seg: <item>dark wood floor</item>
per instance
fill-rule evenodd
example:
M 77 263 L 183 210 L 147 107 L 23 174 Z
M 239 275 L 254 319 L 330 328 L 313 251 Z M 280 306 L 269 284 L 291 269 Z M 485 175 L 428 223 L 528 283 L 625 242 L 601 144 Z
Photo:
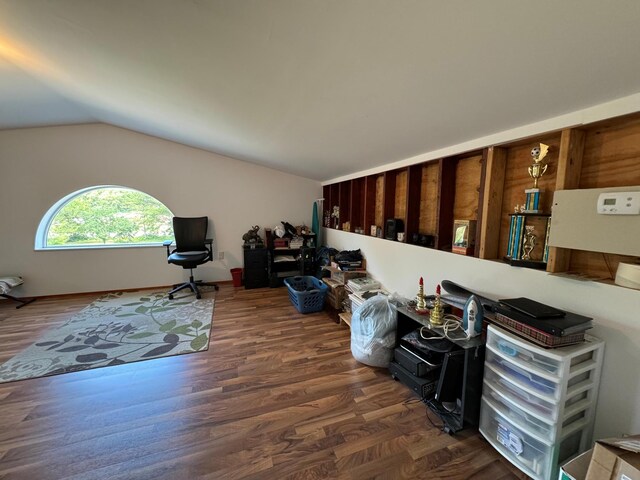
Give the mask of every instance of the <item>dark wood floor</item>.
M 349 329 L 336 323 L 325 313 L 301 315 L 291 306 L 285 289 L 242 290 L 223 284 L 216 298 L 210 350 L 204 352 L 0 385 L 0 479 L 276 479 L 367 478 L 490 479 L 523 478 L 474 430 L 451 437 L 432 426 L 421 403 L 404 386 L 390 379 L 388 372 L 359 364 L 351 357 Z M 81 295 L 41 300 L 18 311 L 8 302 L 0 302 L 0 363 L 34 342 L 35 337 L 93 301 L 97 295 Z

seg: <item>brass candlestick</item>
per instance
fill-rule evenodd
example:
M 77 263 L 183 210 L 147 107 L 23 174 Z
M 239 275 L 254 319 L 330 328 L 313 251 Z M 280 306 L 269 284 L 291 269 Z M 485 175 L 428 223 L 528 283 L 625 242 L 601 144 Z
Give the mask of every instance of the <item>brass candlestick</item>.
M 425 299 L 423 283 L 423 279 L 421 276 L 419 283 L 419 289 L 416 300 L 417 300 L 416 307 L 416 313 L 421 314 L 425 314 L 428 312 Z
M 435 326 L 442 326 L 444 318 L 444 313 L 440 297 L 440 291 L 441 293 L 440 285 L 437 285 L 436 292 L 433 309 L 431 310 L 430 319 L 430 323 Z

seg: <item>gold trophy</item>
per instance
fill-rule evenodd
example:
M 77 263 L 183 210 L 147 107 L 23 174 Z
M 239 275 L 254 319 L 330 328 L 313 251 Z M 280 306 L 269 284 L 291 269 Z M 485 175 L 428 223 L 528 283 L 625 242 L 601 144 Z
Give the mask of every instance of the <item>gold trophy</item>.
M 526 232 L 524 236 L 524 240 L 522 248 L 523 251 L 522 260 L 531 260 L 531 253 L 536 245 L 537 236 L 534 233 L 534 226 L 529 225 L 525 227 Z
M 533 162 L 528 168 L 529 176 L 534 179 L 534 184 L 533 188 L 525 189 L 526 200 L 521 213 L 541 213 L 540 207 L 540 197 L 541 191 L 538 187 L 538 182 L 547 170 L 548 164 L 542 162 L 549 150 L 549 146 L 542 143 L 540 143 L 531 149 L 531 154 Z
M 548 164 L 541 162 L 546 156 L 549 150 L 549 146 L 541 143 L 537 146 L 532 148 L 531 153 L 533 161 L 532 165 L 528 167 L 528 172 L 530 176 L 534 179 L 534 183 L 533 188 L 536 189 L 538 188 L 538 181 L 544 174 L 548 168 Z

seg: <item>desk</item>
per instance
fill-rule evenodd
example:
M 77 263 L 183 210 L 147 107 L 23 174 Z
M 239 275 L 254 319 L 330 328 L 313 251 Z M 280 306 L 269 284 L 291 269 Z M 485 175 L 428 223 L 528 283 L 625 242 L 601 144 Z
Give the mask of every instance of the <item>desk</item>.
M 465 428 L 478 425 L 480 411 L 485 351 L 485 341 L 481 335 L 470 339 L 448 340 L 455 345 L 454 349 L 464 350 L 463 371 L 462 378 L 458 379 L 462 384 L 462 393 L 459 402 L 459 408 L 452 412 L 448 412 L 433 398 L 428 404 L 429 408 L 440 417 L 444 423 L 444 430 L 449 433 L 454 433 Z M 419 315 L 414 310 L 407 307 L 399 307 L 397 310 L 398 314 L 396 336 L 396 346 L 398 346 L 400 338 L 414 330 L 423 326 L 428 327 L 437 332 L 442 334 L 442 329 L 438 327 L 432 327 L 428 319 L 428 315 Z

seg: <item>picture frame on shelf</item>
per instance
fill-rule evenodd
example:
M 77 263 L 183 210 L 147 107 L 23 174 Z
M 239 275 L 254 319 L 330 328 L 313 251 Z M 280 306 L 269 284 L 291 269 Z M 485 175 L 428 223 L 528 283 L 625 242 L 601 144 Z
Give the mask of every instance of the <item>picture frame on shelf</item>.
M 453 237 L 452 252 L 457 254 L 466 255 L 474 255 L 475 246 L 476 228 L 477 222 L 474 220 L 454 220 L 453 231 Z

